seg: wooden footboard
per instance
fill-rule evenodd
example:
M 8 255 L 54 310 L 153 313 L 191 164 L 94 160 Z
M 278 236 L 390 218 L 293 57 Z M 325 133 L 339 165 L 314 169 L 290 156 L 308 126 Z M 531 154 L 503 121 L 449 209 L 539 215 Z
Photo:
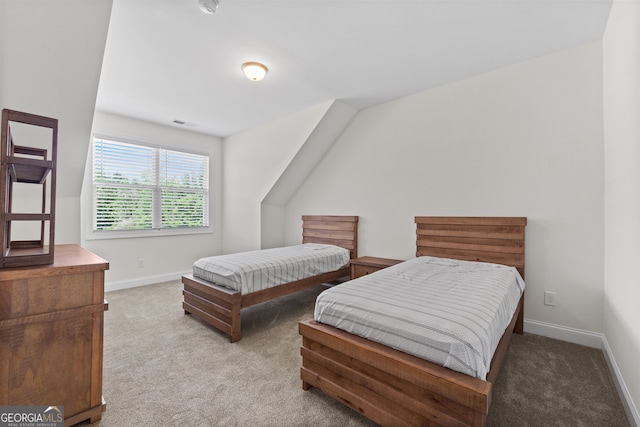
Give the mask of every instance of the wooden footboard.
M 241 339 L 241 309 L 322 284 L 342 279 L 347 279 L 350 274 L 350 266 L 335 271 L 296 281 L 244 295 L 237 291 L 232 290 L 195 277 L 191 275 L 186 275 L 182 277 L 184 288 L 183 293 L 184 297 L 183 308 L 186 314 L 192 314 L 196 316 L 227 335 L 232 343 Z
M 382 426 L 440 425 L 445 426 L 485 426 L 491 398 L 492 385 L 496 378 L 513 330 L 521 313 L 518 308 L 494 355 L 487 382 L 440 366 L 427 361 L 312 320 L 299 323 L 299 331 L 303 338 L 301 350 L 302 360 L 301 377 L 305 391 L 313 386 Z
M 313 386 L 379 424 L 385 426 L 447 425 L 484 425 L 491 392 L 491 384 L 435 365 L 418 358 L 313 321 L 300 322 L 300 332 L 303 336 L 301 376 L 304 390 Z
M 241 302 L 241 293 L 194 277 L 193 275 L 187 275 L 182 277 L 182 282 L 184 287 L 183 294 L 184 298 L 183 307 L 185 314 L 192 314 L 229 336 L 230 342 L 237 342 L 241 337 L 241 320 L 240 316 Z

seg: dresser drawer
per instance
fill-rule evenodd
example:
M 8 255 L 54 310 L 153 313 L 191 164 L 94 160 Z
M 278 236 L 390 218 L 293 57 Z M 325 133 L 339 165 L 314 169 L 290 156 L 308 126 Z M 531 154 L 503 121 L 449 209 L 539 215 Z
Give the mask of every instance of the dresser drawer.
M 383 258 L 369 257 L 360 257 L 362 258 L 357 258 L 351 261 L 351 279 L 355 279 L 362 276 L 373 273 L 380 270 L 402 262 L 401 260 Z
M 354 279 L 380 270 L 384 267 L 367 266 L 363 265 L 355 265 L 353 266 L 352 267 L 352 277 L 350 278 Z

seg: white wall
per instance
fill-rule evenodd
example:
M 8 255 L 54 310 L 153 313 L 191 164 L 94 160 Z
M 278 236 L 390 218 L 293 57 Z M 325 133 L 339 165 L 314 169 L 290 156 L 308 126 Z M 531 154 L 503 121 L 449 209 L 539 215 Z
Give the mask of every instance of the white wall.
M 214 233 L 176 236 L 100 240 L 86 240 L 84 231 L 81 245 L 110 262 L 110 268 L 106 274 L 106 289 L 111 290 L 134 285 L 154 283 L 179 278 L 182 273 L 190 271 L 194 261 L 201 257 L 220 254 L 222 250 L 222 221 L 221 217 L 222 185 L 222 142 L 219 138 L 136 120 L 101 112 L 96 112 L 93 125 L 93 132 L 132 139 L 151 142 L 177 148 L 183 148 L 209 154 L 213 157 L 210 166 L 210 187 L 213 191 L 211 224 Z M 91 186 L 88 172 L 84 181 L 82 202 L 83 206 L 82 213 L 83 226 L 89 223 L 90 207 L 89 193 Z M 144 267 L 138 268 L 138 262 L 140 258 L 144 259 Z
M 223 145 L 223 180 L 224 184 L 223 205 L 224 230 L 223 235 L 223 251 L 227 253 L 258 249 L 262 248 L 261 239 L 263 225 L 282 232 L 282 224 L 261 225 L 262 210 L 261 203 L 332 103 L 328 102 L 315 107 L 256 128 L 241 132 L 225 139 Z M 270 213 L 281 208 L 277 207 L 267 208 Z M 272 217 L 281 221 L 282 215 L 276 214 Z M 268 229 L 264 235 L 271 239 L 271 234 Z
M 621 387 L 633 403 L 628 408 L 635 420 L 635 425 L 640 425 L 640 402 L 640 279 L 640 150 L 640 2 L 614 1 L 603 41 L 604 75 L 604 125 L 605 181 L 604 198 L 605 220 L 605 245 L 604 332 L 617 366 L 624 380 Z
M 58 138 L 57 187 L 55 243 L 80 243 L 80 203 L 80 192 L 100 72 L 112 4 L 111 0 L 96 0 L 88 2 L 84 0 L 53 1 L 45 0 L 1 0 L 0 5 L 0 107 L 56 118 L 59 120 Z M 30 145 L 32 141 L 19 141 L 24 145 Z
M 0 60 L 4 61 L 6 57 L 4 52 L 5 48 L 4 47 L 6 43 L 5 41 L 9 36 L 7 29 L 8 27 L 5 25 L 3 15 L 4 17 L 3 7 L 0 2 Z M 3 94 L 5 82 L 4 84 L 2 77 L 0 77 L 0 107 L 4 107 L 4 98 Z M 0 72 L 2 69 L 2 65 L 0 65 Z
M 405 259 L 415 255 L 415 215 L 526 216 L 529 220 L 526 232 L 526 318 L 593 332 L 602 332 L 603 260 L 603 151 L 601 42 L 596 41 L 420 93 L 360 112 L 287 205 L 286 212 L 287 242 L 295 242 L 299 233 L 299 216 L 305 212 L 360 215 L 359 254 Z M 543 306 L 544 290 L 557 291 L 557 307 Z

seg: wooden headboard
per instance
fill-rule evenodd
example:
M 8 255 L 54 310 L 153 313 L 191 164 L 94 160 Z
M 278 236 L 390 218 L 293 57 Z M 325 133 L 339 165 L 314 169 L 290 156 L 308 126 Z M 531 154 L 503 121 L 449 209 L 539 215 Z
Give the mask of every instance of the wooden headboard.
M 303 215 L 303 243 L 320 243 L 336 245 L 350 250 L 352 260 L 357 257 L 357 245 L 358 237 L 357 233 L 359 216 L 323 216 Z
M 474 261 L 497 263 L 516 267 L 523 278 L 525 261 L 524 250 L 526 217 L 440 217 L 416 216 L 416 256 L 432 256 Z

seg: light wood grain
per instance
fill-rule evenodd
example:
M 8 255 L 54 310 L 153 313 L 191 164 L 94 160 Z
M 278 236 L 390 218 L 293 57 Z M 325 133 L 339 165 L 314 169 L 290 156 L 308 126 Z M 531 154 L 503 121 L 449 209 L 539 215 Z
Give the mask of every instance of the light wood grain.
M 486 381 L 471 377 L 338 329 L 312 320 L 300 322 L 299 331 L 303 338 L 301 377 L 304 391 L 316 386 L 323 392 L 383 426 L 485 426 L 491 398 L 492 386 L 496 379 L 513 331 L 523 334 L 523 294 L 509 325 L 494 354 Z M 524 229 L 527 218 L 511 217 L 416 217 L 416 255 L 444 256 L 456 259 L 501 263 L 516 267 L 524 276 Z M 361 267 L 365 268 L 370 264 L 365 261 Z
M 103 331 L 105 303 L 104 298 L 104 271 L 109 267 L 107 262 L 76 245 L 64 245 L 56 248 L 54 261 L 51 265 L 7 268 L 0 270 L 0 366 L 0 406 L 27 405 L 64 405 L 65 426 L 72 425 L 85 420 L 95 422 L 100 419 L 103 409 L 102 388 Z

